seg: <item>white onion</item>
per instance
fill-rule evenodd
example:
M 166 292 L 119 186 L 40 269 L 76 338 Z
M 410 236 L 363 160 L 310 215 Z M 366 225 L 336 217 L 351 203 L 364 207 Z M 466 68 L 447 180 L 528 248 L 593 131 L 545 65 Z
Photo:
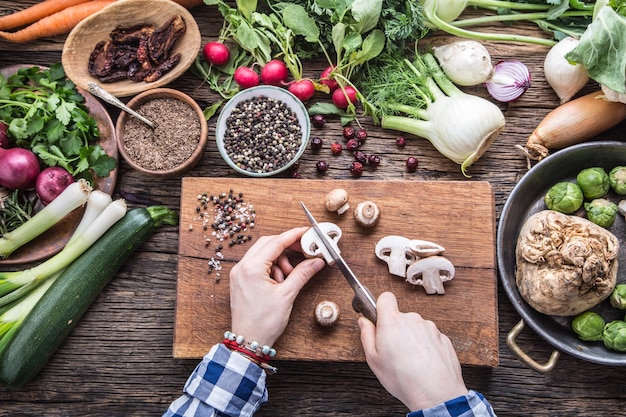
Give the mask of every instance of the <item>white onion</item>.
M 486 82 L 485 86 L 492 97 L 501 102 L 510 102 L 520 97 L 531 85 L 531 75 L 526 65 L 518 61 L 502 61 L 494 66 L 494 74 L 491 79 Z
M 564 56 L 578 45 L 579 40 L 572 37 L 566 37 L 553 46 L 547 54 L 544 63 L 544 74 L 547 81 L 559 98 L 562 104 L 568 101 L 587 84 L 589 78 L 584 67 L 580 64 L 571 64 Z
M 489 52 L 481 43 L 471 40 L 463 40 L 440 46 L 434 48 L 434 54 L 439 62 L 440 66 L 451 81 L 460 86 L 472 86 L 482 84 L 492 77 L 494 69 Z

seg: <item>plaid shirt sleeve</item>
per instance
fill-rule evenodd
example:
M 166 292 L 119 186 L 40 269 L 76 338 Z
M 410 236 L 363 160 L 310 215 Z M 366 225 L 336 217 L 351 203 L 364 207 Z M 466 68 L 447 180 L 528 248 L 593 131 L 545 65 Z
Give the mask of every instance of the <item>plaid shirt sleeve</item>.
M 266 375 L 262 368 L 237 353 L 230 350 L 222 344 L 216 344 L 205 356 L 195 369 L 184 386 L 183 395 L 173 402 L 162 417 L 193 417 L 252 416 L 268 398 L 266 386 Z
M 426 409 L 409 413 L 406 417 L 497 417 L 491 406 L 482 394 L 475 391 L 470 390 L 467 395 L 458 397 L 433 407 Z

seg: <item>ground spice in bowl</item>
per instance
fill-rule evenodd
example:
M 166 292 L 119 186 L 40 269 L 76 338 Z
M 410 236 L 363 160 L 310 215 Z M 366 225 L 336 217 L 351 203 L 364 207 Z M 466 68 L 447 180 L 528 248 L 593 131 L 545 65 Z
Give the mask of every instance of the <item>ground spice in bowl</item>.
M 142 104 L 135 109 L 138 113 L 155 123 L 155 130 L 133 117 L 128 118 L 123 131 L 123 144 L 130 159 L 136 164 L 150 171 L 165 171 L 173 169 L 187 161 L 197 148 L 201 137 L 201 125 L 197 114 L 193 108 L 186 103 L 177 99 L 164 97 L 148 101 Z

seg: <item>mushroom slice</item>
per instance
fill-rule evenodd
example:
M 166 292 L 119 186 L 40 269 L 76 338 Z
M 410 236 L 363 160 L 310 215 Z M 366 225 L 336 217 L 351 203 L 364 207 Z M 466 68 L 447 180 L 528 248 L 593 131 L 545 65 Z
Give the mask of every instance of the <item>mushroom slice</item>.
M 376 245 L 375 250 L 376 256 L 388 264 L 389 272 L 394 275 L 406 278 L 406 272 L 407 266 L 416 260 L 417 256 L 409 249 L 410 240 L 406 237 L 395 235 L 384 236 Z
M 325 198 L 324 203 L 326 210 L 332 212 L 336 212 L 341 215 L 350 208 L 348 201 L 349 199 L 348 192 L 344 189 L 338 188 L 328 192 Z
M 439 255 L 445 251 L 445 248 L 435 243 L 428 241 L 415 239 L 411 239 L 409 243 L 409 249 L 413 252 L 420 257 L 426 257 L 430 256 Z
M 300 241 L 304 255 L 309 258 L 319 257 L 323 257 L 327 263 L 330 265 L 334 264 L 334 260 L 319 237 L 314 229 L 311 228 L 303 234 Z M 337 244 L 342 235 L 342 231 L 336 224 L 329 222 L 320 222 L 319 225 L 320 229 L 328 236 L 331 243 L 339 254 L 340 252 Z
M 356 221 L 359 225 L 367 228 L 374 227 L 379 221 L 381 216 L 381 212 L 377 204 L 371 201 L 361 201 L 355 208 L 353 214 Z
M 422 285 L 427 294 L 445 294 L 443 282 L 453 279 L 455 274 L 455 269 L 453 264 L 446 258 L 442 256 L 429 256 L 418 260 L 411 264 L 407 270 L 407 281 L 415 285 Z

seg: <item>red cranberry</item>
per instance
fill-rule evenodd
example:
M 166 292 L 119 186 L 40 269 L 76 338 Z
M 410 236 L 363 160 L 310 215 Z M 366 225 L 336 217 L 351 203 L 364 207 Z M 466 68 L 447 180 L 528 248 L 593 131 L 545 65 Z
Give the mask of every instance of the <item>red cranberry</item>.
M 363 164 L 359 162 L 352 162 L 350 169 L 351 174 L 356 177 L 360 177 L 362 175 L 363 171 Z
M 346 149 L 350 151 L 354 151 L 358 149 L 359 148 L 359 144 L 357 140 L 355 139 L 349 139 L 346 145 Z
M 368 158 L 368 163 L 370 166 L 377 167 L 380 165 L 380 160 L 381 162 L 380 156 L 374 154 L 370 154 Z
M 353 154 L 355 158 L 356 161 L 359 162 L 364 165 L 367 163 L 368 159 L 367 154 L 366 156 L 365 152 L 357 150 L 358 151 L 354 151 Z
M 300 179 L 301 178 L 301 174 L 299 172 L 295 171 L 294 170 L 291 174 L 291 178 L 298 179 Z
M 414 157 L 410 156 L 412 157 L 408 157 L 406 161 L 406 166 L 409 172 L 415 172 L 416 168 L 417 170 L 418 163 L 418 159 Z
M 312 116 L 311 119 L 312 124 L 316 127 L 320 127 L 324 126 L 325 122 L 325 119 L 323 115 L 319 114 L 316 114 Z
M 343 147 L 340 143 L 336 142 L 335 142 L 331 144 L 331 152 L 335 155 L 339 155 L 342 151 Z
M 401 136 L 396 138 L 396 146 L 402 148 L 406 145 L 406 141 L 404 137 Z
M 316 169 L 319 174 L 321 174 L 325 173 L 328 169 L 328 164 L 326 161 L 322 160 L 320 161 L 318 161 L 316 165 Z
M 360 129 L 355 133 L 355 137 L 359 143 L 360 144 L 361 144 L 366 140 L 368 135 L 366 130 L 364 129 Z
M 348 126 L 343 128 L 343 136 L 346 140 L 353 139 L 355 136 L 355 129 L 351 127 Z
M 311 148 L 316 151 L 321 149 L 323 144 L 323 142 L 321 138 L 317 137 L 313 137 L 311 140 Z

